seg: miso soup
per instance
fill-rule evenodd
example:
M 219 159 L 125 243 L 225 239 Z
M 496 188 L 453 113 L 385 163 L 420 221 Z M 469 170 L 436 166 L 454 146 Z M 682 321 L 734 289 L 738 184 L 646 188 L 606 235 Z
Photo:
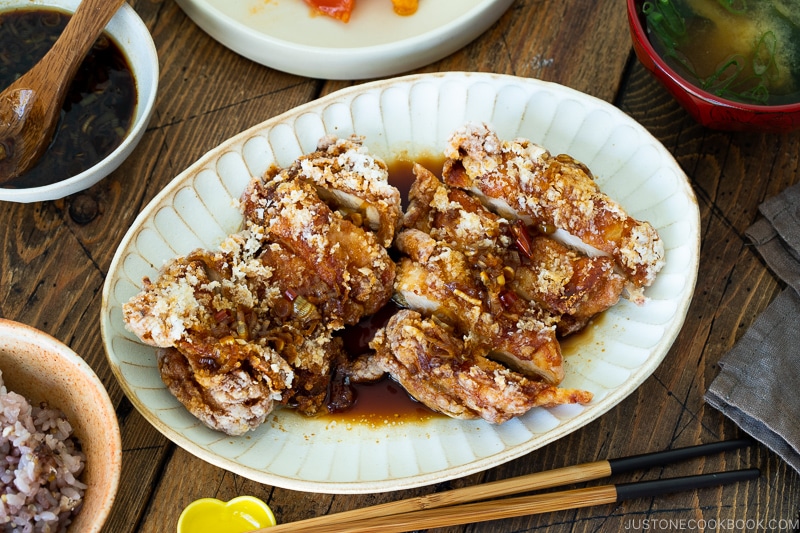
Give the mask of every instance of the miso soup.
M 706 91 L 721 97 L 749 104 L 772 105 L 800 102 L 800 0 L 646 0 L 641 6 L 651 42 L 658 53 L 668 64 L 689 81 Z

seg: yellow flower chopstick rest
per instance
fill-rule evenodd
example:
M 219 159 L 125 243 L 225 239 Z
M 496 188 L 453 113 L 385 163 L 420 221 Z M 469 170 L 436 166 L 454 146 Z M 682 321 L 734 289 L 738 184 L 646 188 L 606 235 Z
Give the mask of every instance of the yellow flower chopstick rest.
M 177 533 L 245 533 L 261 528 L 270 527 L 276 525 L 276 520 L 270 508 L 260 499 L 250 496 L 240 496 L 226 502 L 213 498 L 204 498 L 196 500 L 187 506 L 180 515 L 177 527 Z

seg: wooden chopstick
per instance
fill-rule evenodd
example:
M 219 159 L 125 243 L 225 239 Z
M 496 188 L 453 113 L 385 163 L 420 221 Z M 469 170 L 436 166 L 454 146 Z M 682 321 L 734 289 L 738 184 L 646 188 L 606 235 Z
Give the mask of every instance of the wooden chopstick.
M 525 509 L 521 514 L 527 514 L 606 503 L 617 501 L 617 489 L 625 485 L 599 487 L 505 500 L 472 505 L 478 507 L 465 509 L 466 505 L 460 505 L 455 513 L 456 505 L 603 478 L 623 472 L 663 465 L 696 457 L 737 449 L 751 445 L 753 441 L 749 439 L 731 440 L 581 464 L 454 490 L 417 497 L 290 523 L 257 530 L 252 533 L 312 532 L 321 533 L 328 531 L 342 533 L 352 531 L 348 527 L 362 526 L 372 519 L 390 522 L 389 518 L 403 514 L 406 519 L 443 520 L 445 516 L 451 520 L 463 512 L 470 513 L 467 523 L 477 521 L 471 513 L 488 511 L 480 511 L 484 505 L 497 514 L 502 506 L 503 512 L 514 512 L 518 505 Z M 388 533 L 387 526 L 380 525 L 380 533 Z M 412 529 L 442 526 L 423 526 L 415 525 Z M 601 501 L 601 497 L 610 498 L 613 492 L 613 500 Z M 392 529 L 392 531 L 409 531 L 404 529 Z M 543 510 L 530 512 L 530 508 Z M 431 513 L 424 517 L 419 513 Z
M 258 533 L 266 533 L 282 531 L 292 531 L 296 533 L 395 533 L 495 520 L 527 515 L 613 503 L 628 499 L 660 495 L 665 493 L 699 488 L 754 479 L 761 475 L 758 469 L 742 470 L 616 485 L 607 485 L 556 492 L 452 506 L 413 512 L 373 517 L 361 520 L 308 524 L 303 521 L 287 524 L 288 528 L 284 529 L 280 526 L 258 530 Z

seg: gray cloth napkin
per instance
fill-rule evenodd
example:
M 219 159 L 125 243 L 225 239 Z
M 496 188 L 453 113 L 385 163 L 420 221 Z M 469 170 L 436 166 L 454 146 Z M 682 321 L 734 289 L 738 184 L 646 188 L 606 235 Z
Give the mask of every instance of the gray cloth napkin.
M 745 232 L 771 270 L 787 284 L 787 288 L 771 303 L 720 362 L 720 371 L 705 394 L 705 400 L 739 425 L 743 430 L 778 454 L 799 473 L 800 471 L 800 346 L 800 183 L 761 204 L 759 209 L 763 217 Z

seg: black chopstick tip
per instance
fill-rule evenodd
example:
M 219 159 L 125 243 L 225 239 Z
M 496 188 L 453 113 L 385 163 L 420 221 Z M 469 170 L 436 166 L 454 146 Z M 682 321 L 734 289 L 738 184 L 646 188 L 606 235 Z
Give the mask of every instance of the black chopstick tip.
M 639 498 L 650 497 L 676 492 L 691 490 L 757 479 L 760 475 L 760 470 L 756 468 L 746 469 L 689 476 L 621 484 L 615 486 L 617 493 L 617 501 Z
M 613 474 L 626 472 L 664 465 L 697 457 L 739 449 L 753 445 L 755 441 L 750 438 L 734 439 L 667 450 L 607 460 Z

